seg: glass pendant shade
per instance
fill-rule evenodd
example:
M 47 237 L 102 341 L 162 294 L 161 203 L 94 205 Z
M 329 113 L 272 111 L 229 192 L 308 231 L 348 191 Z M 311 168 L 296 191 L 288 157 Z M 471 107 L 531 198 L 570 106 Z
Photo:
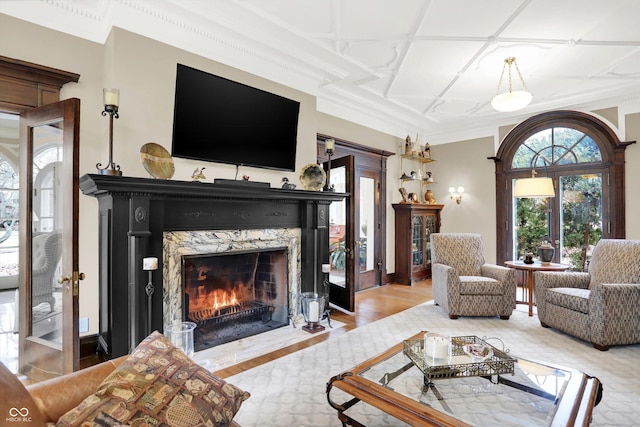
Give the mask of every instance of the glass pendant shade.
M 511 91 L 509 92 L 504 92 L 495 96 L 492 101 L 491 104 L 494 109 L 501 112 L 510 112 L 519 110 L 525 108 L 532 100 L 532 94 L 526 91 Z

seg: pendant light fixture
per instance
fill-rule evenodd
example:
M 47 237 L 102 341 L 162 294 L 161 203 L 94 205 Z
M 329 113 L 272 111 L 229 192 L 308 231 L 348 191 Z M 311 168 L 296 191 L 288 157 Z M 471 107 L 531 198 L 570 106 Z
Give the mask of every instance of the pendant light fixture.
M 509 57 L 504 60 L 502 72 L 499 81 L 496 94 L 491 103 L 492 107 L 496 110 L 502 112 L 510 112 L 519 110 L 526 107 L 532 101 L 532 95 L 528 90 L 518 67 L 515 57 Z M 513 91 L 512 78 L 512 66 L 514 67 L 523 86 L 523 90 Z M 508 70 L 508 91 L 500 93 L 501 87 L 505 72 L 505 70 Z

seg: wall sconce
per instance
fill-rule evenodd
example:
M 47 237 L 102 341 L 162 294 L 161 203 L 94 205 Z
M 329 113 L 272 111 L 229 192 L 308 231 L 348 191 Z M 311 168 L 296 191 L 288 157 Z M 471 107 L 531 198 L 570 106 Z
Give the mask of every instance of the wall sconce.
M 113 119 L 119 118 L 118 112 L 119 96 L 119 89 L 107 89 L 103 89 L 104 109 L 101 114 L 105 116 L 109 113 L 109 160 L 106 168 L 102 168 L 102 163 L 98 163 L 96 166 L 100 175 L 104 175 L 121 176 L 120 166 L 115 164 L 113 161 Z
M 450 187 L 449 190 L 450 198 L 451 200 L 455 200 L 457 204 L 460 204 L 462 199 L 462 195 L 464 191 L 463 187 L 459 186 L 456 191 L 456 187 Z

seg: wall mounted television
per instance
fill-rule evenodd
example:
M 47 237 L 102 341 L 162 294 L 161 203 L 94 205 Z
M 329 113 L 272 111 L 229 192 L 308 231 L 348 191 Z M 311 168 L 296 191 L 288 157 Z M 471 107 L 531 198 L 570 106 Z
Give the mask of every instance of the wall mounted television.
M 177 63 L 172 146 L 172 156 L 198 160 L 287 171 L 295 171 L 298 120 L 300 103 L 293 100 Z

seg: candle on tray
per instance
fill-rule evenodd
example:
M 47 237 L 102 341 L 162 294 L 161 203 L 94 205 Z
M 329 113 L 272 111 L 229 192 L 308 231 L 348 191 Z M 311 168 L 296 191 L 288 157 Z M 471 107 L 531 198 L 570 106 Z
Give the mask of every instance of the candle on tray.
M 449 349 L 450 343 L 448 337 L 439 335 L 434 335 L 427 334 L 425 337 L 424 348 L 424 352 L 425 356 L 435 359 L 448 359 L 449 355 Z

